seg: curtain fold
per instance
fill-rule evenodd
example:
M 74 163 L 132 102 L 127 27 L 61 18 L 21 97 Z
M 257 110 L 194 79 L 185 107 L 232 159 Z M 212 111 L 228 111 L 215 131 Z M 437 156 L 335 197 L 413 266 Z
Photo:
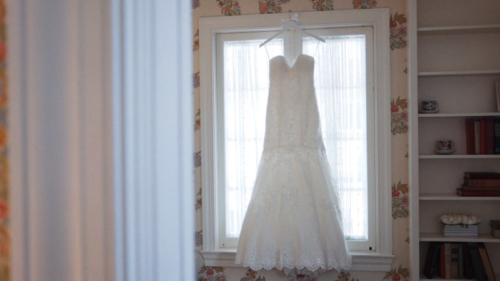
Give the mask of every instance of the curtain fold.
M 367 149 L 366 82 L 366 47 L 364 35 L 350 35 L 346 36 L 325 36 L 326 43 L 318 43 L 317 39 L 305 38 L 303 42 L 303 53 L 313 56 L 315 60 L 314 80 L 320 115 L 322 133 L 333 178 L 339 192 L 344 230 L 347 239 L 354 240 L 366 240 L 368 236 L 368 209 Z
M 279 55 L 283 55 L 283 40 L 277 39 L 266 44 L 265 48 L 258 47 L 264 40 L 224 41 L 224 108 L 225 120 L 224 129 L 226 184 L 226 236 L 235 238 L 239 237 L 242 224 L 251 196 L 263 147 L 265 131 L 265 122 L 269 85 L 269 58 Z

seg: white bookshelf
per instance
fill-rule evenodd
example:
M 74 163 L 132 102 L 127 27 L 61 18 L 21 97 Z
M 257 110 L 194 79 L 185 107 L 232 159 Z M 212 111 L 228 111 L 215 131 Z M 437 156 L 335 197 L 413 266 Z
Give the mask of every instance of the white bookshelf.
M 500 197 L 462 197 L 454 193 L 463 182 L 463 173 L 467 171 L 491 171 L 500 172 L 500 155 L 466 155 L 465 118 L 500 118 L 500 114 L 497 110 L 494 89 L 494 82 L 500 79 L 500 5 L 500 1 L 487 0 L 483 3 L 465 0 L 444 0 L 440 1 L 418 0 L 410 0 L 408 18 L 409 34 L 409 65 L 408 69 L 410 90 L 409 109 L 410 210 L 410 260 L 413 280 L 428 280 L 422 273 L 429 243 L 434 242 L 484 242 L 498 280 L 500 280 L 500 240 L 489 234 L 489 220 L 500 219 Z M 447 213 L 477 214 L 482 220 L 478 237 L 443 237 L 439 216 Z M 435 142 L 444 139 L 455 140 L 457 152 L 447 155 L 440 155 L 435 153 Z M 421 100 L 435 100 L 439 102 L 439 113 L 421 113 Z

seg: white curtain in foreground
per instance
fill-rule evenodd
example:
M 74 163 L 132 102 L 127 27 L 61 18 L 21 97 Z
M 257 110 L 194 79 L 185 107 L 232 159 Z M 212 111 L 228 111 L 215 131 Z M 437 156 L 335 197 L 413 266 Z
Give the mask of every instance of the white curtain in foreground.
M 311 38 L 304 39 L 302 52 L 315 57 L 315 71 L 314 79 L 320 114 L 322 133 L 333 178 L 336 183 L 340 197 L 344 230 L 347 240 L 368 240 L 368 197 L 367 142 L 366 61 L 366 40 L 364 35 L 349 35 L 345 36 L 331 36 L 323 37 L 327 43 L 320 43 L 316 40 Z
M 269 58 L 283 54 L 283 40 L 277 39 L 266 44 L 266 48 L 258 46 L 265 40 L 237 41 L 224 41 L 224 123 L 225 169 L 225 186 L 226 198 L 225 213 L 226 237 L 231 238 L 239 237 L 243 221 L 251 196 L 263 147 L 265 131 L 265 122 L 269 85 Z

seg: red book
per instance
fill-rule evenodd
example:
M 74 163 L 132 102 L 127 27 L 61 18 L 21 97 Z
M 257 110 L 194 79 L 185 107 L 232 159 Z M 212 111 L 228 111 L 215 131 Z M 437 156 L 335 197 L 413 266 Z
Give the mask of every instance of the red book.
M 446 279 L 445 268 L 445 248 L 444 244 L 441 244 L 440 247 L 441 247 L 440 256 L 440 271 L 439 271 L 441 279 Z
M 464 190 L 461 188 L 457 188 L 457 194 L 461 196 L 480 197 L 495 197 L 500 196 L 500 190 Z
M 462 185 L 462 189 L 465 190 L 470 190 L 483 191 L 496 190 L 500 190 L 500 184 L 496 184 L 498 185 L 471 185 L 473 186 L 466 185 Z
M 485 143 L 486 149 L 486 154 L 494 154 L 495 152 L 495 122 L 494 118 L 486 118 L 485 120 L 486 132 L 486 136 L 485 134 L 486 140 L 486 145 Z
M 480 136 L 481 144 L 480 146 L 481 150 L 481 154 L 486 154 L 486 119 L 481 119 L 480 122 Z
M 475 146 L 474 127 L 474 119 L 465 119 L 466 131 L 466 150 L 467 154 L 475 154 Z
M 465 186 L 476 187 L 500 187 L 500 179 L 473 179 L 465 178 L 464 176 L 464 184 Z
M 470 255 L 470 251 L 469 248 L 468 243 L 464 243 L 463 245 L 464 261 L 464 275 L 466 279 L 472 279 L 473 275 L 472 268 L 472 263 Z

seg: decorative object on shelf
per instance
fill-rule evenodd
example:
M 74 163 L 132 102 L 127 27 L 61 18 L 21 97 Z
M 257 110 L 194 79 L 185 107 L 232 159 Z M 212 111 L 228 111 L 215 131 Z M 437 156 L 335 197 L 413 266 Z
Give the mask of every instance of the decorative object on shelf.
M 478 225 L 481 221 L 480 218 L 475 215 L 455 214 L 447 214 L 440 217 L 441 221 L 444 225 L 443 231 L 443 235 L 447 237 L 453 236 L 454 237 L 478 237 Z
M 443 155 L 447 155 L 451 154 L 455 152 L 454 148 L 453 150 L 436 150 L 435 152 L 438 154 Z
M 423 110 L 418 112 L 424 114 L 430 114 L 437 113 L 440 111 L 437 109 L 435 110 Z
M 500 220 L 490 220 L 491 232 L 492 236 L 496 238 L 500 238 Z
M 439 105 L 437 101 L 428 101 L 424 100 L 423 102 L 422 100 L 422 108 L 424 112 L 430 112 L 435 111 L 439 109 Z
M 451 154 L 455 152 L 455 143 L 451 140 L 440 140 L 438 141 L 437 142 L 437 146 L 436 153 L 439 154 Z
M 459 224 L 455 225 L 444 225 L 443 230 L 443 235 L 446 237 L 477 237 L 479 233 L 478 232 L 478 225 L 470 225 Z
M 481 220 L 478 216 L 474 215 L 460 214 L 445 214 L 440 216 L 440 219 L 443 224 L 448 225 L 461 225 L 459 224 L 466 225 L 473 225 L 478 224 L 482 221 Z
M 454 142 L 451 140 L 439 140 L 441 141 L 437 141 L 438 149 L 439 150 L 452 150 L 455 146 Z

